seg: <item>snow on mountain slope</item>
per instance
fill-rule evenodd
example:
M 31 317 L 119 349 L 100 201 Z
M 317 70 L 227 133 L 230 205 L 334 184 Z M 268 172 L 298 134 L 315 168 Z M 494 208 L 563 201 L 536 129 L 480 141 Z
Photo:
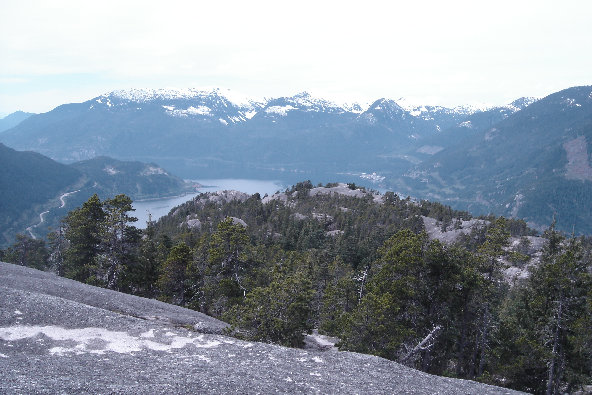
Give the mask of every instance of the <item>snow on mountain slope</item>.
M 283 117 L 287 116 L 290 112 L 311 113 L 338 114 L 351 113 L 362 113 L 362 106 L 356 103 L 350 104 L 337 104 L 336 102 L 312 95 L 307 92 L 302 92 L 293 96 L 274 99 L 270 100 L 262 111 L 266 116 L 275 117 L 279 116 Z
M 172 117 L 188 118 L 210 120 L 217 120 L 224 125 L 243 122 L 253 117 L 264 105 L 264 101 L 246 96 L 228 89 L 214 88 L 191 88 L 183 89 L 168 88 L 164 89 L 141 89 L 119 90 L 107 93 L 91 100 L 90 110 L 99 105 L 105 108 L 113 110 L 120 108 L 130 108 L 140 111 L 147 105 L 158 104 L 166 114 Z
M 140 89 L 118 90 L 109 93 L 103 96 L 116 98 L 137 103 L 143 103 L 158 100 L 187 100 L 208 98 L 212 98 L 216 97 L 225 99 L 229 103 L 239 108 L 253 108 L 259 106 L 261 101 L 233 91 L 229 89 L 217 88 L 186 88 L 182 89 L 172 88 L 162 88 L 160 89 Z

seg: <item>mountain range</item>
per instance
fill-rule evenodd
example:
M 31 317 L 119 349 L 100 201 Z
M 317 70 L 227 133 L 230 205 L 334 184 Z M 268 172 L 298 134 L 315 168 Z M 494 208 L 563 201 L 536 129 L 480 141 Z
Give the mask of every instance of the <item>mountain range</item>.
M 14 148 L 39 152 L 61 162 L 68 163 L 106 155 L 120 159 L 156 162 L 183 178 L 255 178 L 280 179 L 290 182 L 306 179 L 317 181 L 355 181 L 419 198 L 438 199 L 459 209 L 468 209 L 478 214 L 492 213 L 526 218 L 533 227 L 547 227 L 555 216 L 559 229 L 584 233 L 592 233 L 592 211 L 586 204 L 592 196 L 592 178 L 586 146 L 592 134 L 592 87 L 573 87 L 538 100 L 521 98 L 505 106 L 478 109 L 467 107 L 410 106 L 401 100 L 379 99 L 368 105 L 339 104 L 303 93 L 292 96 L 260 100 L 246 98 L 224 89 L 146 90 L 114 91 L 82 103 L 66 104 L 44 114 L 33 115 L 0 135 L 0 141 Z

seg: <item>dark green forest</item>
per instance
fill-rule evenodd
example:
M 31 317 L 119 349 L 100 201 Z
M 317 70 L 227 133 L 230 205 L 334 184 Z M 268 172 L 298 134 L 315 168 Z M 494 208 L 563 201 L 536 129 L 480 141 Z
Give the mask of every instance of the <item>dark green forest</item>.
M 348 184 L 348 193 L 335 193 L 337 184 L 315 187 L 309 182 L 300 182 L 282 194 L 266 196 L 231 193 L 203 194 L 176 208 L 157 222 L 148 223 L 145 230 L 136 229 L 130 199 L 124 195 L 102 201 L 95 195 L 65 217 L 60 228 L 45 241 L 19 236 L 16 243 L 2 252 L 1 260 L 55 272 L 78 281 L 184 306 L 229 322 L 228 334 L 238 338 L 301 347 L 311 329 L 339 338 L 338 349 L 377 355 L 433 374 L 470 379 L 534 393 L 555 394 L 574 391 L 592 383 L 592 243 L 588 237 L 567 237 L 552 226 L 542 235 L 545 241 L 541 252 L 529 247 L 529 236 L 537 235 L 524 221 L 490 216 L 477 218 L 438 203 L 403 199 L 390 191 L 383 195 Z M 440 231 L 460 230 L 470 219 L 473 226 L 451 244 L 429 238 L 423 217 L 435 218 Z M 504 273 L 510 265 L 525 271 L 528 275 L 511 279 Z

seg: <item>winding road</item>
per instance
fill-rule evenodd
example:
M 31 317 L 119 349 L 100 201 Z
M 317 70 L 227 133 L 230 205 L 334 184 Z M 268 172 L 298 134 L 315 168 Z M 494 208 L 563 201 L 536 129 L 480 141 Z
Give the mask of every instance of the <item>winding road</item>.
M 33 232 L 34 229 L 42 225 L 45 221 L 45 215 L 49 213 L 50 209 L 39 214 L 40 222 L 34 225 L 27 227 L 26 230 L 30 235 L 32 239 L 37 239 L 36 235 Z M 66 204 L 65 198 L 71 195 L 80 191 L 81 190 L 78 190 L 74 191 L 66 192 L 59 197 L 61 204 L 58 208 L 64 208 Z

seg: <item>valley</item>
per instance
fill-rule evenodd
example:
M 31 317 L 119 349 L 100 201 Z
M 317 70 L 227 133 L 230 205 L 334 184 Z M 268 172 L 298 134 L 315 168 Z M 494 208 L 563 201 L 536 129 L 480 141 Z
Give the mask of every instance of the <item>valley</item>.
M 352 182 L 382 190 L 391 190 L 405 196 L 433 199 L 476 214 L 492 213 L 526 219 L 531 226 L 543 230 L 555 218 L 559 230 L 575 229 L 578 234 L 591 232 L 592 214 L 588 206 L 570 201 L 570 196 L 592 197 L 588 151 L 592 105 L 591 88 L 583 86 L 566 89 L 541 99 L 521 98 L 505 106 L 482 108 L 410 105 L 404 100 L 379 99 L 365 106 L 335 103 L 304 92 L 293 96 L 265 99 L 250 99 L 225 89 L 143 90 L 113 91 L 82 103 L 66 104 L 44 114 L 32 115 L 13 128 L 0 134 L 0 141 L 14 148 L 33 150 L 65 163 L 105 155 L 121 159 L 156 163 L 181 178 L 235 178 L 281 180 L 288 185 L 308 179 L 314 182 Z

